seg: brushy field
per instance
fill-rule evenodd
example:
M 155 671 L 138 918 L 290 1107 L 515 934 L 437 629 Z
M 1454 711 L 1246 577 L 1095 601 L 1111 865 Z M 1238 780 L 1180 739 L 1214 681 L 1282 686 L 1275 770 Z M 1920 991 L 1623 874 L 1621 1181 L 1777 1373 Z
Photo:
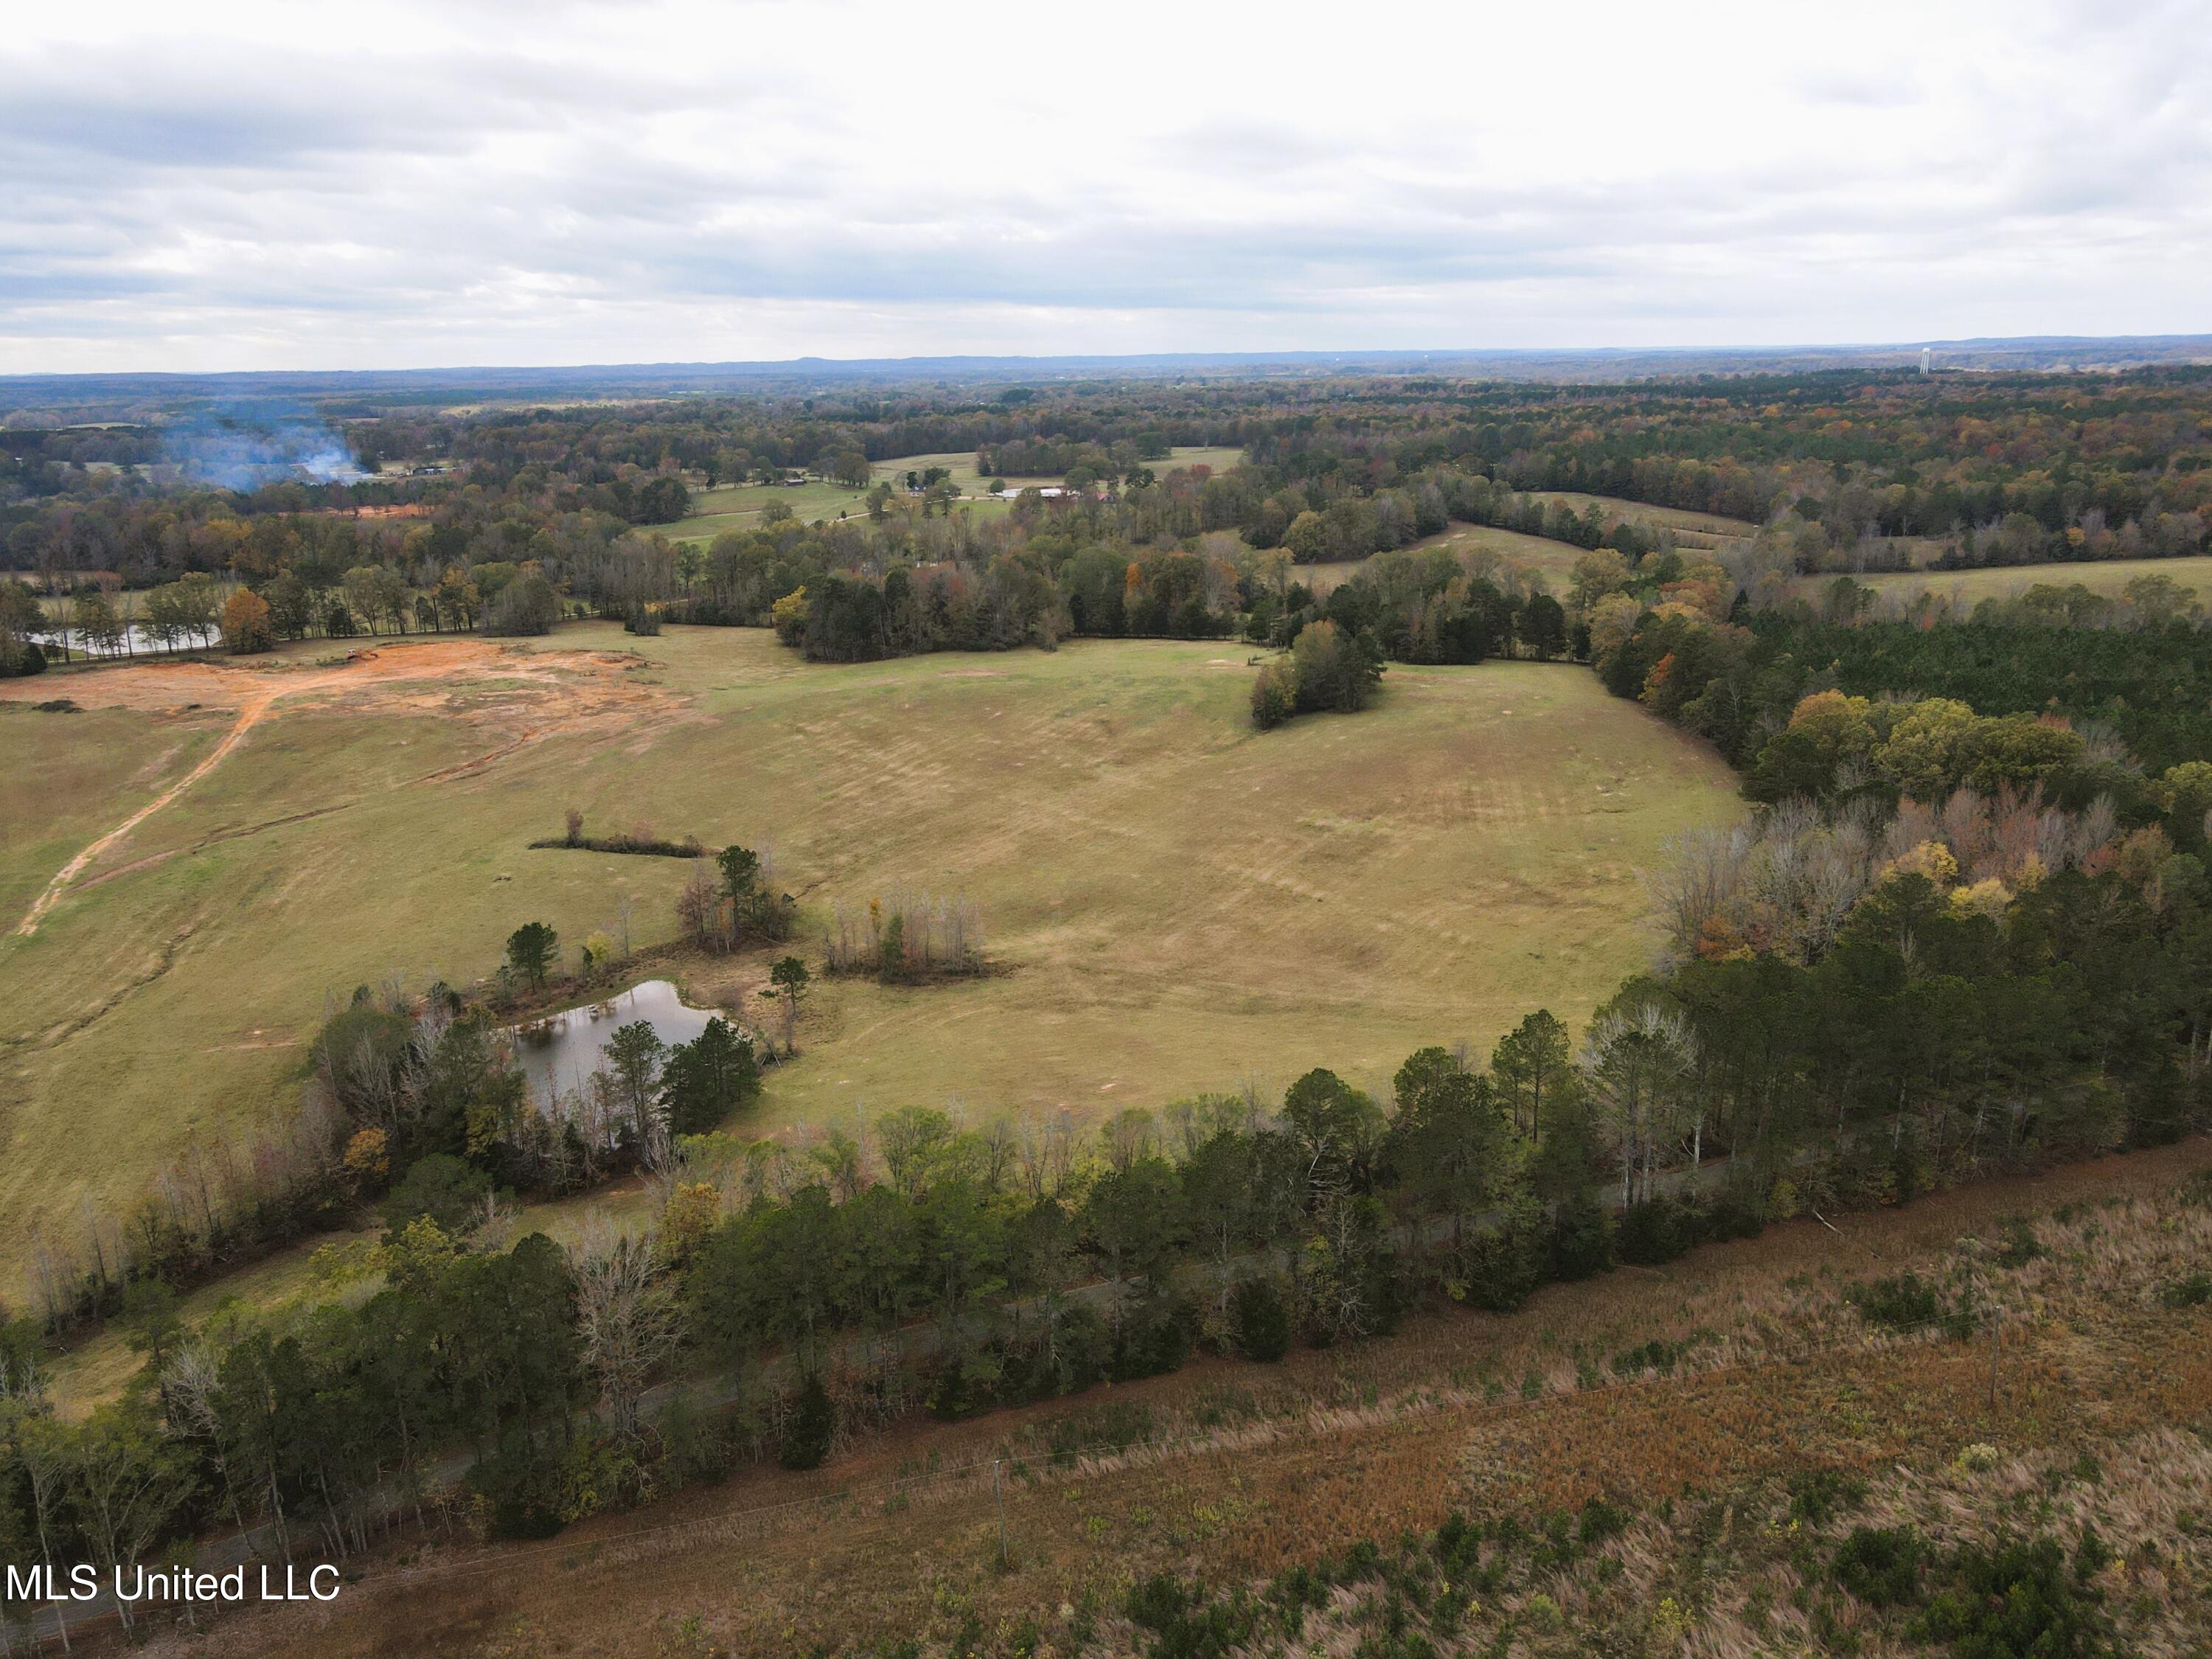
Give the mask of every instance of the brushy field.
M 1414 1046 L 1464 1037 L 1483 1046 L 1539 1004 L 1578 1022 L 1652 946 L 1638 876 L 1668 836 L 1741 810 L 1721 762 L 1568 665 L 1392 669 L 1373 710 L 1253 732 L 1245 648 L 1216 642 L 1073 642 L 1055 653 L 936 656 L 848 668 L 805 665 L 761 630 L 679 629 L 638 641 L 607 624 L 576 624 L 533 649 L 472 641 L 390 644 L 358 669 L 177 665 L 73 676 L 76 715 L 0 704 L 0 767 L 15 781 L 0 884 L 13 902 L 0 950 L 0 1247 L 15 1269 L 30 1224 L 65 1220 L 85 1198 L 125 1204 L 187 1139 L 234 1136 L 289 1101 L 317 1024 L 356 984 L 483 976 L 523 921 L 550 922 L 570 954 L 593 929 L 644 945 L 669 939 L 685 861 L 529 848 L 575 805 L 602 832 L 636 827 L 767 848 L 807 919 L 797 947 L 814 956 L 830 914 L 908 887 L 975 902 L 995 971 L 979 980 L 910 988 L 836 981 L 819 992 L 755 1120 L 763 1133 L 914 1104 L 1093 1115 L 1253 1080 L 1271 1090 L 1317 1064 L 1378 1087 Z M 93 862 L 26 938 L 14 924 L 66 859 L 205 755 L 257 702 L 259 721 L 201 779 Z M 758 957 L 658 961 L 697 998 L 746 1008 L 765 971 Z
M 1155 1571 L 1242 1586 L 1369 1540 L 1391 1558 L 1403 1533 L 1435 1527 L 1449 1510 L 1540 1528 L 1546 1515 L 1603 1497 L 1625 1524 L 1556 1570 L 1480 1594 L 1447 1651 L 1563 1656 L 1600 1651 L 1710 1655 L 1834 1651 L 1834 1629 L 1860 1632 L 1867 1656 L 1900 1652 L 1866 1607 L 1836 1595 L 1825 1565 L 1850 1526 L 1910 1523 L 1947 1545 L 2010 1525 L 2074 1537 L 2094 1518 L 2112 1554 L 2098 1580 L 2141 1653 L 2183 1654 L 2207 1617 L 2201 1522 L 2207 1460 L 2198 1430 L 2212 1410 L 2212 1313 L 2165 1304 L 2160 1291 L 2212 1257 L 2212 1211 L 2177 1190 L 2212 1154 L 2200 1141 L 1924 1199 L 1906 1209 L 1794 1223 L 1670 1264 L 1545 1290 L 1514 1316 L 1455 1312 L 1417 1318 L 1397 1337 L 1261 1366 L 1206 1360 L 1170 1376 L 961 1424 L 911 1423 L 848 1447 L 816 1474 L 755 1470 L 628 1514 L 590 1519 L 547 1545 L 438 1543 L 379 1562 L 330 1610 L 274 1610 L 223 1621 L 226 1651 L 267 1655 L 879 1653 L 909 1638 L 927 1654 L 1136 1653 L 1146 1647 L 1120 1613 L 1131 1585 Z M 1942 1279 L 1962 1237 L 2026 1237 L 2034 1253 L 1984 1275 L 2007 1321 L 1993 1406 L 1987 1342 L 1869 1327 L 1844 1302 L 1850 1284 L 1907 1268 Z M 1385 1597 L 1353 1576 L 1285 1652 L 1346 1655 L 1382 1620 Z M 1692 1342 L 1677 1369 L 1620 1372 L 1609 1358 L 1657 1337 Z M 1812 1474 L 1833 1497 L 1826 1513 L 1791 1510 Z M 1002 1566 L 993 1462 L 1006 1506 L 1006 1563 Z
M 662 532 L 676 541 L 706 542 L 726 531 L 750 529 L 757 524 L 763 508 L 781 501 L 805 523 L 866 513 L 867 489 L 853 489 L 825 480 L 813 479 L 800 486 L 744 484 L 694 493 L 694 514 Z M 986 495 L 991 480 L 977 471 L 974 451 L 912 455 L 874 463 L 873 478 L 893 483 L 895 489 L 903 473 L 942 465 L 963 492 L 965 508 L 987 513 L 1005 512 L 1010 504 Z M 1157 472 L 1201 464 L 1223 471 L 1240 463 L 1243 452 L 1236 448 L 1182 447 L 1174 449 L 1167 460 L 1152 464 Z M 1006 476 L 1010 487 L 1059 484 L 1059 477 Z
M 2143 575 L 2163 575 L 2196 593 L 2199 600 L 2212 605 L 2212 556 L 2129 560 L 2089 561 L 1991 568 L 1953 572 L 1936 571 L 1895 572 L 1855 575 L 1852 580 L 1884 595 L 1907 600 L 1923 592 L 1943 597 L 1956 597 L 1971 605 L 1985 599 L 2018 597 L 2036 585 L 2066 586 L 2079 584 L 2098 593 L 2118 599 L 2128 583 Z M 1838 578 L 1834 574 L 1799 578 L 1795 587 L 1801 595 L 1812 598 Z

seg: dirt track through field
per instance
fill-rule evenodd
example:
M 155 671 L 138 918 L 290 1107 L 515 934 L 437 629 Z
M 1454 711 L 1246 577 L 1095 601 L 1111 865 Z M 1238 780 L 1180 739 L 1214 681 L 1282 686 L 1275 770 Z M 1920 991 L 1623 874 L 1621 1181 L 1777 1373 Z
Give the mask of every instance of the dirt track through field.
M 271 691 L 243 705 L 237 720 L 218 744 L 184 776 L 68 861 L 40 895 L 15 930 L 19 937 L 33 934 L 44 915 L 94 860 L 120 842 L 152 815 L 172 802 L 222 760 L 285 692 Z
M 466 640 L 380 647 L 338 665 L 306 670 L 229 668 L 201 663 L 116 668 L 79 679 L 87 702 L 114 707 L 170 708 L 217 702 L 236 707 L 238 719 L 213 750 L 185 775 L 75 855 L 58 872 L 14 930 L 18 936 L 32 936 L 50 910 L 96 861 L 218 766 L 280 702 L 313 692 L 472 678 L 529 681 L 547 694 L 558 713 L 571 716 L 602 712 L 586 688 L 608 689 L 607 665 L 623 660 L 588 653 L 524 653 Z M 485 756 L 429 775 L 432 782 L 475 773 L 566 720 L 532 724 L 520 737 Z M 594 671 L 582 684 L 557 677 L 556 670 L 580 666 Z

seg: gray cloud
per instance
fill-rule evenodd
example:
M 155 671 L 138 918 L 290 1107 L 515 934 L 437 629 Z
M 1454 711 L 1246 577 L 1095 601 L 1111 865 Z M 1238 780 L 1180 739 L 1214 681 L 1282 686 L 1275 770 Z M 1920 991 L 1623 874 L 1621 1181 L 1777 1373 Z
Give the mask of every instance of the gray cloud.
M 0 56 L 0 370 L 845 355 L 955 350 L 1736 343 L 2005 332 L 2212 330 L 2212 3 L 2186 0 L 2116 14 L 2069 1 L 1866 14 L 1851 26 L 1747 3 L 1692 34 L 1628 5 L 1469 19 L 1411 6 L 1320 52 L 1292 16 L 1259 26 L 1176 7 L 1131 16 L 1063 53 L 921 29 L 902 8 L 470 3 L 433 9 L 369 0 L 325 40 L 222 6 L 185 39 L 156 10 L 106 32 L 46 16 Z

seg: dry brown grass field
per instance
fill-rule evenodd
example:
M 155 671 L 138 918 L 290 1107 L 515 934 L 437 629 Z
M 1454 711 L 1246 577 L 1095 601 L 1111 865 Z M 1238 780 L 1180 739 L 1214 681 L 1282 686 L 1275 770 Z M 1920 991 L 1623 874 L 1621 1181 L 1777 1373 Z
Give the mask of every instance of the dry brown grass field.
M 1703 1249 L 1674 1264 L 1547 1290 L 1511 1316 L 1456 1312 L 1418 1318 L 1396 1337 L 1331 1352 L 1299 1351 L 1276 1368 L 1204 1360 L 1171 1376 L 953 1425 L 913 1422 L 855 1443 L 813 1474 L 759 1470 L 623 1515 L 592 1518 L 545 1545 L 435 1544 L 378 1559 L 330 1611 L 273 1611 L 223 1621 L 225 1652 L 278 1656 L 866 1653 L 914 1638 L 933 1652 L 1075 1652 L 1065 1632 L 1077 1607 L 1105 1609 L 1091 1652 L 1137 1650 L 1113 1613 L 1133 1581 L 1163 1570 L 1233 1584 L 1437 1522 L 1450 1510 L 1530 1521 L 1601 1494 L 1637 1516 L 1629 1534 L 1605 1549 L 1617 1568 L 1551 1583 L 1557 1601 L 1625 1596 L 1647 1616 L 1667 1589 L 1656 1536 L 1695 1515 L 1694 1495 L 1749 1504 L 1788 1472 L 1819 1468 L 1869 1480 L 1871 1522 L 1911 1514 L 1939 1534 L 2006 1514 L 2086 1512 L 2094 1502 L 2123 1563 L 2149 1540 L 2171 1549 L 2203 1451 L 2184 1430 L 2212 1413 L 2212 1312 L 2161 1307 L 2158 1288 L 2212 1258 L 2212 1211 L 2175 1200 L 2176 1183 L 2212 1160 L 2201 1141 L 2027 1177 L 1995 1181 L 1892 1211 L 1780 1224 L 1758 1239 Z M 1872 1331 L 1841 1303 L 1849 1282 L 1908 1267 L 1941 1275 L 1961 1237 L 1990 1237 L 2013 1218 L 2029 1218 L 2045 1255 L 1990 1280 L 2006 1317 L 1994 1407 L 1986 1344 Z M 1784 1600 L 1778 1642 L 1750 1640 L 1741 1588 L 1723 1581 L 1691 1605 L 1698 1623 L 1669 1653 L 1822 1651 Z M 2130 1568 L 2142 1652 L 2182 1654 L 2203 1612 L 2202 1588 L 2184 1575 L 2147 1583 Z M 1680 1372 L 1615 1376 L 1605 1361 L 1624 1346 L 1703 1329 L 1717 1339 Z M 1590 1650 L 1522 1625 L 1523 1653 L 1563 1656 Z M 2094 1450 L 2109 1489 L 2050 1479 Z M 999 1460 L 1011 1548 L 1002 1568 L 989 1465 Z M 1986 1472 L 1958 1467 L 1961 1449 L 1979 1443 L 1998 1454 Z M 1489 1607 L 1468 1650 L 1485 1652 L 1505 1607 Z M 1786 1593 L 1788 1534 L 1760 1519 L 1752 1534 L 1774 1535 Z M 1017 1647 L 1028 1618 L 1052 1647 Z M 1577 1387 L 1578 1358 L 1603 1381 Z M 1343 1596 L 1322 1622 L 1356 1612 Z
M 595 928 L 643 945 L 671 937 L 683 861 L 529 848 L 575 805 L 596 830 L 635 827 L 769 848 L 807 918 L 799 947 L 812 953 L 831 909 L 909 887 L 975 902 L 995 971 L 975 981 L 908 989 L 841 981 L 819 994 L 750 1125 L 769 1133 L 911 1104 L 1093 1115 L 1251 1080 L 1272 1090 L 1316 1064 L 1377 1086 L 1414 1046 L 1466 1037 L 1481 1047 L 1540 1004 L 1577 1023 L 1652 947 L 1638 876 L 1671 834 L 1741 810 L 1719 760 L 1569 665 L 1393 668 L 1373 710 L 1252 732 L 1245 649 L 1213 643 L 1074 642 L 1055 653 L 930 657 L 846 668 L 805 665 L 762 631 L 682 629 L 637 641 L 611 625 L 579 624 L 536 645 L 380 641 L 373 662 L 315 666 L 327 644 L 258 663 L 105 668 L 0 694 L 0 769 L 10 777 L 0 884 L 11 906 L 0 937 L 0 1249 L 14 1283 L 31 1226 L 73 1227 L 85 1201 L 126 1206 L 185 1142 L 236 1136 L 293 1098 L 307 1043 L 331 1003 L 362 983 L 472 981 L 495 968 L 507 933 L 530 919 L 554 925 L 569 953 Z M 763 971 L 756 958 L 655 961 L 699 998 L 744 1008 Z M 220 762 L 86 863 L 26 935 L 16 927 L 69 863 L 175 784 L 231 737 Z M 88 712 L 39 713 L 27 702 L 60 690 Z

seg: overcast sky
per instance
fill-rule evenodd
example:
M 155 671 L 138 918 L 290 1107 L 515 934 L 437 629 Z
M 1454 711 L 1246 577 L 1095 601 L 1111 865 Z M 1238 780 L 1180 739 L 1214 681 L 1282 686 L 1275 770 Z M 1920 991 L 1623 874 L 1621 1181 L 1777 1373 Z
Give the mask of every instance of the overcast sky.
M 0 372 L 390 367 L 1020 353 L 1887 342 L 1978 335 L 2212 331 L 2212 3 L 1611 4 L 1121 4 L 1097 7 L 509 3 L 52 3 L 15 6 L 0 40 Z

